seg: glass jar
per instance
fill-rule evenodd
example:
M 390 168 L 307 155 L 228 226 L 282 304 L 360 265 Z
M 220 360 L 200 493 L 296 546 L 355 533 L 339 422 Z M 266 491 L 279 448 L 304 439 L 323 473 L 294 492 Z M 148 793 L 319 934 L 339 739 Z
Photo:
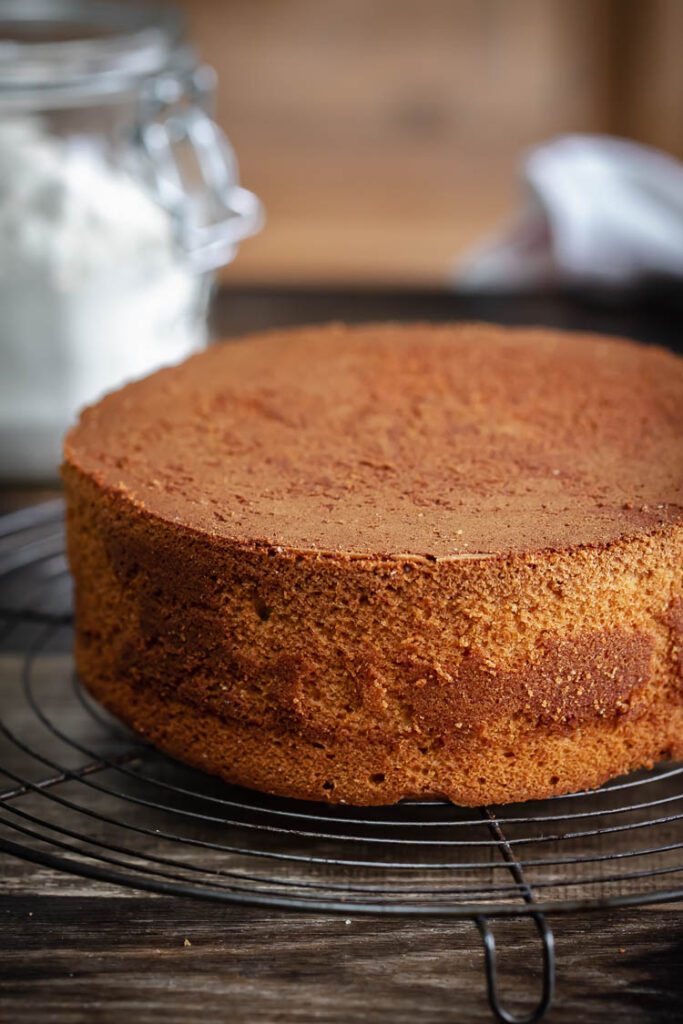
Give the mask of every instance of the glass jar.
M 215 80 L 211 69 L 198 63 L 184 36 L 183 23 L 176 9 L 91 0 L 0 0 L 0 449 L 0 472 L 6 479 L 45 479 L 56 475 L 62 435 L 82 407 L 123 382 L 182 359 L 206 345 L 208 303 L 214 269 L 233 260 L 239 241 L 259 230 L 263 215 L 257 197 L 239 186 L 236 162 L 230 144 L 212 119 L 209 108 Z

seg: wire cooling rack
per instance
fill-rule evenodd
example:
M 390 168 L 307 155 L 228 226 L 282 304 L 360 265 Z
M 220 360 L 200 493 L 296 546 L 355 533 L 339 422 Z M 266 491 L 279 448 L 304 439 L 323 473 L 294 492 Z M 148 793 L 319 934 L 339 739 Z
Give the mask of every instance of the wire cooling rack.
M 504 1022 L 538 1022 L 551 1003 L 554 981 L 553 937 L 545 915 L 683 899 L 683 766 L 665 765 L 615 781 L 601 790 L 506 807 L 458 808 L 441 801 L 408 802 L 392 808 L 352 808 L 283 800 L 226 785 L 167 758 L 138 739 L 91 700 L 76 679 L 70 654 L 72 641 L 71 586 L 63 550 L 62 505 L 57 500 L 0 519 L 0 850 L 53 868 L 154 892 L 320 912 L 461 916 L 475 920 L 484 941 L 488 994 L 495 1017 Z M 543 952 L 542 993 L 538 1005 L 526 1016 L 514 1016 L 502 1008 L 497 990 L 496 951 L 492 918 L 529 914 L 539 932 Z

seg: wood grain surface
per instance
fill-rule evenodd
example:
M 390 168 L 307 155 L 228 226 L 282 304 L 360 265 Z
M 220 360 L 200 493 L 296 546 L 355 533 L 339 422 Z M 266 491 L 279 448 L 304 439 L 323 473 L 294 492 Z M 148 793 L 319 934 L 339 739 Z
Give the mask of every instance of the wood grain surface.
M 362 1024 L 444 1024 L 492 1021 L 484 990 L 483 955 L 478 935 L 472 923 L 441 920 L 425 922 L 287 914 L 129 894 L 24 868 L 0 900 L 0 1021 L 60 1024 L 152 1024 L 162 1020 L 175 1024 L 204 1020 L 237 1024 Z M 681 1020 L 683 949 L 680 912 L 663 909 L 613 913 L 599 920 L 583 915 L 555 922 L 558 962 L 558 993 L 548 1020 L 557 1024 L 620 1022 L 676 1024 Z M 497 925 L 502 986 L 509 1007 L 521 1011 L 537 991 L 539 952 L 530 921 Z M 14 870 L 7 859 L 2 865 L 5 887 Z

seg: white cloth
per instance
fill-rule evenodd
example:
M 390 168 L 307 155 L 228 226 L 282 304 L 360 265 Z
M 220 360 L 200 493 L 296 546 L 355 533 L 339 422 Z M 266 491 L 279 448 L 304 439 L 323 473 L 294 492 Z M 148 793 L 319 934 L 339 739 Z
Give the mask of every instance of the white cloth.
M 465 256 L 454 268 L 453 281 L 456 287 L 477 291 L 520 290 L 542 286 L 587 286 L 623 290 L 655 278 L 683 279 L 683 164 L 667 154 L 627 140 L 599 135 L 566 135 L 532 149 L 524 159 L 521 173 L 525 198 L 518 216 L 506 227 Z

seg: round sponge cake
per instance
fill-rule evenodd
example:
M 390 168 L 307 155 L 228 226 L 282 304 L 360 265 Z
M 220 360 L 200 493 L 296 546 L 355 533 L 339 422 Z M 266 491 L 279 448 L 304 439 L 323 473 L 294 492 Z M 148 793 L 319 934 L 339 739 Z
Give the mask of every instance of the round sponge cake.
M 111 394 L 85 412 L 65 440 L 68 548 L 75 583 L 77 667 L 85 686 L 109 709 L 163 751 L 227 780 L 285 796 L 362 804 L 390 803 L 406 797 L 444 796 L 463 805 L 511 802 L 593 787 L 618 774 L 683 752 L 683 360 L 663 350 L 603 337 L 480 325 L 336 325 L 272 332 L 225 344 Z

